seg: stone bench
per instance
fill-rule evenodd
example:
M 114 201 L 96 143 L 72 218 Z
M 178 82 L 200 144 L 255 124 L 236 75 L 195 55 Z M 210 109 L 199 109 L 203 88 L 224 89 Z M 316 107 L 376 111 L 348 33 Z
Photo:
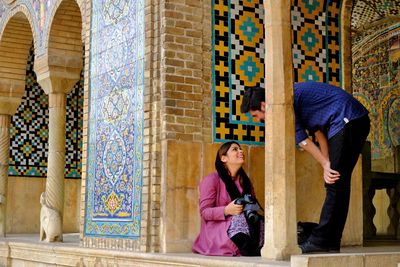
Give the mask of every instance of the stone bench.
M 390 219 L 390 223 L 388 227 L 388 235 L 391 239 L 398 240 L 400 239 L 400 227 L 399 223 L 400 213 L 400 207 L 399 203 L 400 197 L 400 146 L 394 147 L 394 173 L 376 172 L 371 170 L 371 146 L 369 142 L 366 142 L 362 152 L 363 191 L 363 222 L 364 240 L 377 239 L 375 224 L 374 226 L 373 220 L 376 210 L 372 201 L 376 190 L 386 189 L 390 202 L 387 212 Z

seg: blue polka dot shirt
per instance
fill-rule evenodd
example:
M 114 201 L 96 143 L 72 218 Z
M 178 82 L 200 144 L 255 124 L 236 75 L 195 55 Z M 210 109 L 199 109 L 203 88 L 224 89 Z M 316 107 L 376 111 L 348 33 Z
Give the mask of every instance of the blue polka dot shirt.
M 341 130 L 347 122 L 361 117 L 369 113 L 364 106 L 351 95 L 344 90 L 338 87 L 323 83 L 315 82 L 303 82 L 294 84 L 294 100 L 295 122 L 295 129 L 296 145 L 308 137 L 306 130 L 311 133 L 321 130 L 329 139 Z

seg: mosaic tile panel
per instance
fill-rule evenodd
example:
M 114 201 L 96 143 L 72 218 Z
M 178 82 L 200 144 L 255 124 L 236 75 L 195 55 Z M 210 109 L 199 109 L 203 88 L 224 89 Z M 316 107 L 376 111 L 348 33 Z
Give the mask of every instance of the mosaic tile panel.
M 46 177 L 47 171 L 48 139 L 48 97 L 37 82 L 35 74 L 33 70 L 34 59 L 33 46 L 28 57 L 25 92 L 22 102 L 15 115 L 12 117 L 10 131 L 10 155 L 9 176 L 38 177 Z M 82 146 L 83 112 L 83 75 L 67 98 L 66 151 L 66 158 L 65 175 L 69 178 L 80 178 L 82 162 L 81 156 Z
M 143 137 L 144 51 L 144 0 L 134 1 L 125 0 L 119 1 L 104 0 L 93 2 L 91 34 L 91 64 L 90 77 L 91 81 L 88 158 L 88 174 L 86 198 L 85 236 L 94 237 L 125 238 L 136 239 L 140 236 L 141 206 Z
M 47 169 L 48 141 L 48 97 L 37 83 L 36 76 L 33 70 L 34 58 L 32 48 L 28 60 L 26 78 L 25 93 L 22 102 L 14 116 L 12 116 L 10 131 L 10 144 L 11 146 L 10 153 L 9 176 L 15 176 L 46 177 Z
M 66 169 L 65 176 L 68 178 L 81 178 L 82 172 L 82 142 L 83 124 L 83 120 L 84 84 L 84 79 L 83 72 L 82 70 L 80 81 L 76 84 L 71 92 L 67 96 L 66 124 L 66 155 L 65 159 Z
M 307 1 L 301 0 L 292 0 L 291 8 L 292 30 L 292 48 L 294 71 L 294 78 L 295 82 L 308 81 L 310 80 L 329 83 L 335 85 L 340 85 L 340 33 L 339 29 L 341 0 L 335 0 L 328 1 L 320 0 L 311 0 Z
M 256 144 L 262 144 L 264 141 L 264 125 L 257 121 L 253 121 L 250 114 L 240 114 L 240 107 L 244 90 L 246 86 L 260 86 L 264 87 L 264 48 L 264 28 L 263 24 L 264 12 L 263 4 L 261 0 L 252 1 L 248 0 L 232 0 L 228 1 L 220 0 L 214 0 L 213 5 L 213 100 L 214 124 L 214 141 L 236 140 L 243 143 Z
M 328 16 L 327 23 L 327 34 L 326 38 L 327 46 L 327 78 L 327 82 L 339 86 L 341 83 L 341 72 L 340 68 L 341 64 L 340 60 L 340 19 L 339 21 L 341 5 L 341 0 L 335 1 L 327 1 L 327 12 Z
M 213 56 L 214 128 L 214 137 L 215 141 L 236 140 L 246 143 L 261 144 L 264 140 L 263 125 L 252 121 L 250 117 L 240 114 L 241 97 L 245 86 L 264 85 L 264 70 L 263 9 L 262 2 L 232 0 L 232 1 L 215 0 L 213 8 L 214 47 Z M 294 80 L 297 82 L 310 80 L 330 83 L 336 85 L 340 85 L 340 37 L 339 24 L 341 1 L 337 0 L 328 1 L 318 0 L 293 0 L 291 8 L 293 47 Z
M 379 38 L 374 40 L 374 45 L 364 50 L 353 62 L 353 86 L 354 96 L 362 102 L 370 112 L 371 128 L 369 139 L 371 142 L 371 157 L 374 159 L 379 159 L 391 156 L 391 148 L 400 144 L 400 86 L 399 82 L 400 76 L 399 68 L 400 62 L 400 29 L 398 28 L 387 32 L 383 32 Z

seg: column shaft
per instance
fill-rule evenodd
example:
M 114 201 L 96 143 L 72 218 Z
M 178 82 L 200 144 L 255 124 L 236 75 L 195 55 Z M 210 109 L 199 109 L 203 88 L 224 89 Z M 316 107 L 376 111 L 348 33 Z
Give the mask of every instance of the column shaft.
M 64 203 L 64 190 L 65 156 L 65 137 L 66 131 L 65 127 L 66 123 L 66 95 L 62 93 L 51 93 L 49 96 L 49 140 L 48 163 L 46 186 L 46 201 L 48 205 L 59 212 L 62 219 Z
M 0 117 L 0 236 L 5 236 L 6 230 L 6 203 L 7 205 L 6 199 L 7 195 L 8 175 L 10 147 L 10 137 L 9 132 L 10 122 L 11 118 L 10 115 L 5 115 L 1 114 Z
M 290 0 L 272 0 L 264 2 L 265 12 L 266 58 L 265 62 L 266 82 L 266 117 L 265 190 L 265 242 L 262 251 L 262 257 L 276 260 L 289 259 L 290 255 L 300 253 L 297 245 L 296 224 L 296 195 L 295 162 L 294 124 L 293 101 L 293 88 L 291 44 Z

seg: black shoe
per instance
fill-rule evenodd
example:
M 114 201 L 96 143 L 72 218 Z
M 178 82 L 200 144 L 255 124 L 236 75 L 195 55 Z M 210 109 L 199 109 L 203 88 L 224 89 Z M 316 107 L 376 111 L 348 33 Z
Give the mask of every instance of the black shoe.
M 309 222 L 298 222 L 297 225 L 297 231 L 298 245 L 300 245 L 308 240 L 308 239 L 311 235 L 314 228 L 318 226 L 318 224 L 317 223 Z
M 315 253 L 328 253 L 330 252 L 329 248 L 320 246 L 313 243 L 309 241 L 307 241 L 300 245 L 300 246 L 302 253 L 302 254 Z

